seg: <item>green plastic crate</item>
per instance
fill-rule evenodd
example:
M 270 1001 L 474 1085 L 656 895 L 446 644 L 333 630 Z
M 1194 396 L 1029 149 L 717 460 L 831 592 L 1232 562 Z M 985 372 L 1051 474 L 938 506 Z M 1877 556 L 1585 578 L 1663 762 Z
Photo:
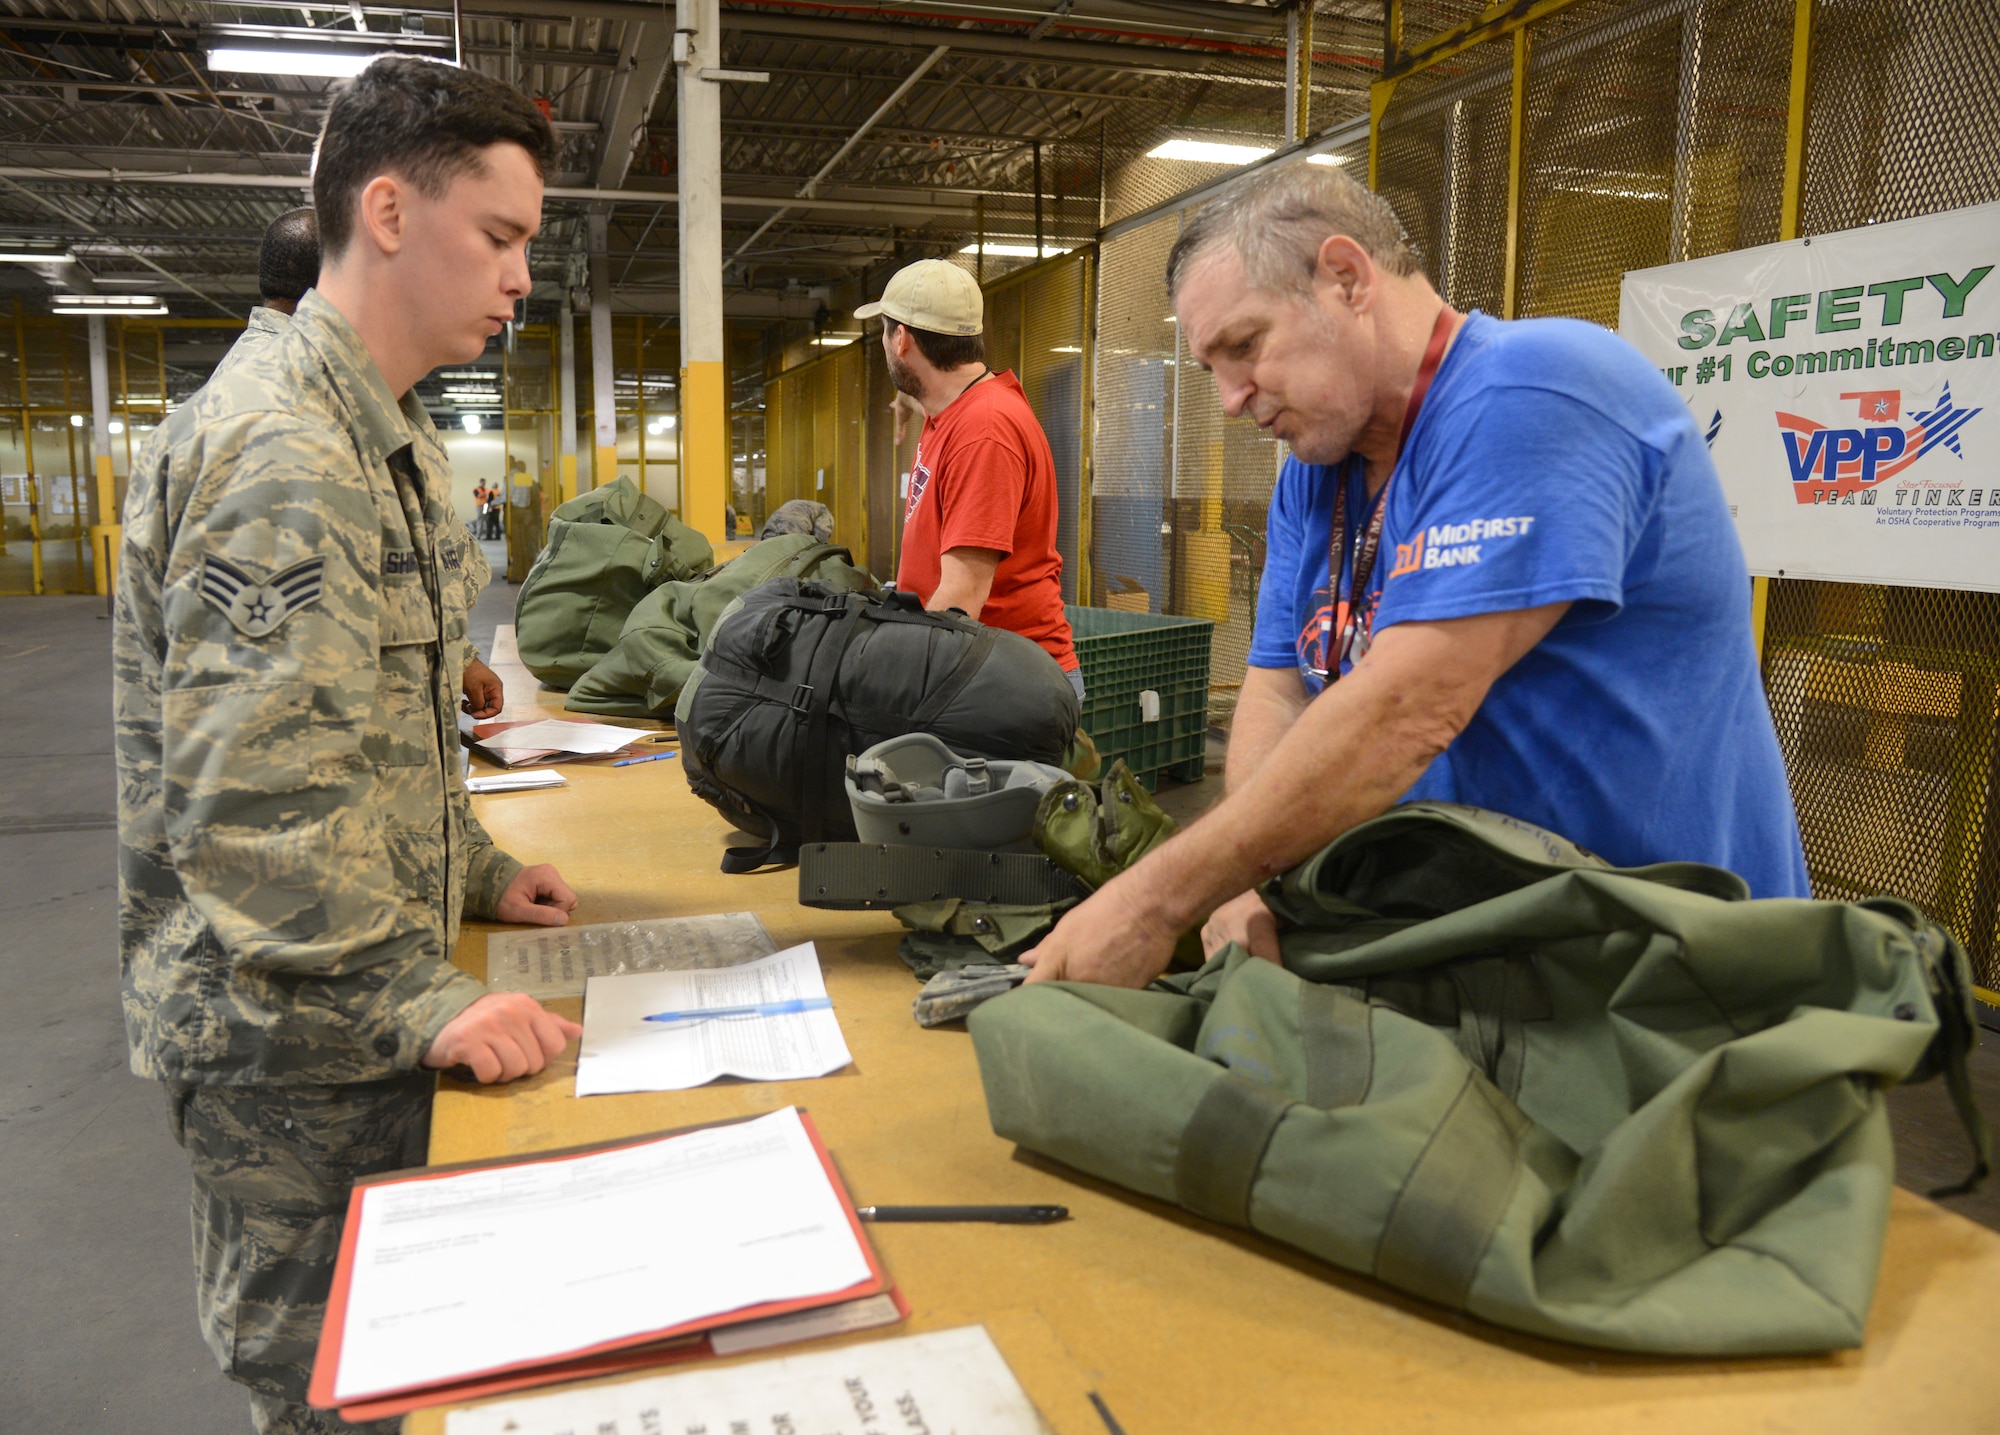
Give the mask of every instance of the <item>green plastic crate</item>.
M 1203 777 L 1208 719 L 1210 657 L 1214 623 L 1209 620 L 1069 606 L 1067 612 L 1086 690 L 1080 726 L 1091 736 L 1107 766 L 1121 757 L 1149 789 L 1155 789 L 1162 773 L 1178 781 L 1195 781 Z M 1149 690 L 1159 694 L 1160 711 L 1157 721 L 1142 720 L 1141 693 Z

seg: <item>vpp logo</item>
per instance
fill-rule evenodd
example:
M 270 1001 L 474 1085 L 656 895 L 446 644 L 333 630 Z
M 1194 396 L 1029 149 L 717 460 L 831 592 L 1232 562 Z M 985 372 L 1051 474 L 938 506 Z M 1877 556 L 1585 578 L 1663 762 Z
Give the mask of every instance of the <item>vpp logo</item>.
M 1831 427 L 1801 416 L 1780 411 L 1774 414 L 1785 449 L 1798 504 L 1853 503 L 1852 495 L 1860 492 L 1862 504 L 1873 505 L 1876 486 L 1900 473 L 1941 444 L 1961 459 L 1960 430 L 1982 410 L 1956 407 L 1947 382 L 1933 408 L 1901 418 L 1901 390 L 1849 392 L 1839 398 L 1856 403 L 1858 423 L 1851 427 Z

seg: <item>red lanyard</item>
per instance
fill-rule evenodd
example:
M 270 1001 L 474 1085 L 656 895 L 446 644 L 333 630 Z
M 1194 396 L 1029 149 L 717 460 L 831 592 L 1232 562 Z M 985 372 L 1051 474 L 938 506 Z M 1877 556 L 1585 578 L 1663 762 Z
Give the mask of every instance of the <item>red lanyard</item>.
M 1367 586 L 1379 549 L 1384 517 L 1387 480 L 1374 497 L 1357 546 L 1348 598 L 1340 598 L 1340 575 L 1344 563 L 1347 538 L 1347 475 L 1344 470 L 1337 481 L 1329 553 L 1329 591 L 1335 613 L 1326 620 L 1339 637 L 1327 655 L 1326 683 L 1338 681 L 1343 662 L 1363 656 L 1353 651 L 1356 641 L 1368 625 Z M 1397 458 L 1408 439 L 1442 359 L 1458 314 L 1447 304 L 1440 311 L 1415 381 L 1399 434 Z

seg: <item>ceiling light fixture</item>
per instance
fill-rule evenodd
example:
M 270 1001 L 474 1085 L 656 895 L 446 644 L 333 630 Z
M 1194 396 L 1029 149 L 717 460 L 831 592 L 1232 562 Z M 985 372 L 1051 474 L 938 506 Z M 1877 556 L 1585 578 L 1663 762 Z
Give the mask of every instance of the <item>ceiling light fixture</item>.
M 212 71 L 329 78 L 353 78 L 377 58 L 392 51 L 385 49 L 364 49 L 354 46 L 328 47 L 286 47 L 223 45 L 208 50 L 208 64 Z
M 76 262 L 75 253 L 64 251 L 0 251 L 0 263 L 43 264 L 72 264 Z
M 85 293 L 77 294 L 63 293 L 52 296 L 52 302 L 65 306 L 85 309 L 118 310 L 158 306 L 162 303 L 157 296 L 138 294 L 126 295 Z
M 165 304 L 147 308 L 136 308 L 99 306 L 91 307 L 54 307 L 51 312 L 55 317 L 79 317 L 86 318 L 114 316 L 121 318 L 136 317 L 167 316 L 169 311 Z M 62 302 L 67 306 L 67 299 Z
M 1147 158 L 1175 160 L 1234 166 L 1246 164 L 1265 158 L 1274 152 L 1271 148 L 1188 139 L 1173 139 L 1165 142 L 1148 152 Z
M 832 334 L 820 335 L 813 340 L 814 344 L 821 347 L 838 347 L 850 344 L 860 339 L 862 335 L 858 333 L 850 334 Z
M 1018 257 L 1029 258 L 1057 256 L 1071 252 L 1071 246 L 1044 243 L 1039 250 L 1031 238 L 1009 238 L 986 240 L 983 244 L 984 257 Z M 977 241 L 965 246 L 958 253 L 966 255 L 982 254 L 982 244 Z

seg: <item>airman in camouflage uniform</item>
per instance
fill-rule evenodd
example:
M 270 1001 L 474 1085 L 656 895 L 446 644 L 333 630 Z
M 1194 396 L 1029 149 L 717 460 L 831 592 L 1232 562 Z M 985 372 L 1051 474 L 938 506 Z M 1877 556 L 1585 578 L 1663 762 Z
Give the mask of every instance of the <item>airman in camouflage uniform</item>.
M 123 1000 L 133 1070 L 167 1086 L 175 1131 L 193 1158 L 195 1243 L 204 1336 L 227 1371 L 250 1387 L 261 1431 L 350 1429 L 302 1405 L 349 1186 L 357 1176 L 422 1161 L 431 1082 L 417 1065 L 442 1028 L 485 991 L 447 961 L 464 911 L 488 917 L 522 865 L 495 847 L 470 811 L 459 770 L 455 716 L 478 549 L 450 508 L 448 459 L 414 393 L 398 404 L 353 328 L 315 292 L 279 334 L 220 374 L 154 434 L 130 483 L 114 637 Z

